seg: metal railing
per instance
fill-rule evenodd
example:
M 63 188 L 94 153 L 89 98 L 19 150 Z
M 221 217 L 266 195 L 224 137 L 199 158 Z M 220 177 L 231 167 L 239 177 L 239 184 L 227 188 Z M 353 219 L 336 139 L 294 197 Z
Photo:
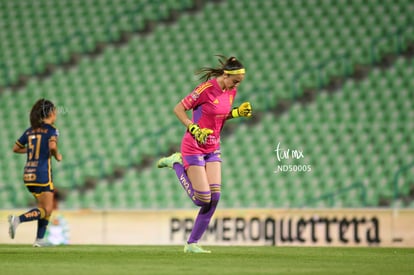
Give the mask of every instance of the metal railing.
M 367 195 L 366 186 L 361 182 L 356 182 L 351 185 L 346 187 L 340 188 L 334 191 L 330 192 L 328 192 L 320 196 L 307 201 L 302 207 L 315 205 L 317 203 L 321 201 L 327 201 L 328 205 L 328 206 L 332 207 L 335 206 L 335 199 L 338 197 L 342 196 L 347 193 L 348 193 L 352 190 L 356 190 L 355 189 L 359 190 L 359 199 L 363 206 L 367 206 Z
M 307 67 L 293 75 L 291 81 L 292 99 L 296 99 L 299 95 L 300 91 L 299 85 L 300 81 L 305 75 L 309 75 L 314 78 L 314 88 L 322 89 L 327 83 L 326 68 L 333 63 L 334 64 L 338 64 L 342 66 L 342 70 L 337 70 L 338 75 L 341 76 L 347 77 L 351 75 L 353 69 L 351 65 L 351 60 L 348 53 L 344 53 L 344 54 L 332 57 L 322 62 L 315 66 L 311 67 Z
M 371 40 L 370 47 L 370 52 L 371 64 L 375 64 L 379 62 L 383 54 L 387 53 L 382 51 L 381 51 L 380 47 L 385 43 L 387 47 L 390 47 L 391 53 L 400 54 L 404 51 L 407 41 L 414 39 L 414 25 L 410 24 L 403 27 L 392 33 L 385 35 L 377 37 Z M 411 35 L 406 36 L 411 29 Z
M 393 184 L 393 188 L 392 186 L 393 192 L 393 206 L 394 206 L 400 195 L 404 195 L 405 194 L 401 194 L 400 189 L 401 191 L 401 186 L 399 186 L 399 182 L 401 175 L 409 170 L 414 168 L 414 162 L 407 165 L 400 167 L 394 175 Z M 413 177 L 412 182 L 414 185 L 414 179 Z
M 314 88 L 322 89 L 327 84 L 326 71 L 327 66 L 333 63 L 335 64 L 342 65 L 342 69 L 337 69 L 338 76 L 347 77 L 353 72 L 352 61 L 349 53 L 342 54 L 333 56 L 315 66 L 308 66 L 294 74 L 291 79 L 291 87 L 292 99 L 296 99 L 301 92 L 299 86 L 302 78 L 309 75 L 314 78 Z M 408 41 L 414 42 L 414 24 L 410 22 L 394 32 L 371 39 L 370 46 L 370 54 L 371 64 L 377 64 L 380 60 L 383 54 L 387 53 L 380 50 L 381 45 L 387 42 L 390 52 L 389 53 L 401 54 L 404 50 Z

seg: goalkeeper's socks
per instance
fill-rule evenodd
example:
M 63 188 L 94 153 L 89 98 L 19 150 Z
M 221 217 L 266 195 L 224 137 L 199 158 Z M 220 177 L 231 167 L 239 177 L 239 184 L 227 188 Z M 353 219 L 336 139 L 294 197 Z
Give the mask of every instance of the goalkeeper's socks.
M 197 191 L 193 188 L 192 184 L 187 175 L 183 165 L 179 163 L 174 163 L 173 168 L 174 169 L 179 180 L 186 193 L 191 200 L 192 200 L 195 205 L 199 206 L 203 206 L 210 203 L 211 197 L 211 191 L 207 191 L 203 192 L 201 191 Z
M 45 212 L 44 209 L 40 208 L 34 208 L 25 213 L 21 215 L 20 215 L 18 220 L 21 222 L 27 222 L 35 220 L 38 220 L 45 216 Z
M 194 190 L 192 184 L 187 175 L 183 165 L 179 163 L 174 163 L 173 168 L 174 169 L 179 180 L 179 181 L 186 192 L 187 195 L 195 202 Z
M 215 211 L 220 198 L 220 192 L 216 192 L 211 194 L 211 202 L 201 207 L 197 216 L 192 230 L 188 240 L 188 243 L 196 243 L 200 240 L 204 233 L 207 229 L 211 219 Z

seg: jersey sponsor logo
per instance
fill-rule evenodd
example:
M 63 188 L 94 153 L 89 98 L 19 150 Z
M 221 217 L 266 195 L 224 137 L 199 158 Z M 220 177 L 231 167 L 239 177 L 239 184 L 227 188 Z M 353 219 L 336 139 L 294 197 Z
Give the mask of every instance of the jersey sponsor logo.
M 28 132 L 27 133 L 28 135 L 32 135 L 40 133 L 46 134 L 48 133 L 48 129 L 46 128 L 39 128 L 37 129 L 32 129 Z
M 37 177 L 36 174 L 24 174 L 24 181 L 26 182 L 30 182 L 35 181 Z
M 38 167 L 38 161 L 27 161 L 26 166 L 27 167 Z
M 40 216 L 40 212 L 39 210 L 35 210 L 28 213 L 26 213 L 23 215 L 27 218 L 35 218 L 39 216 Z
M 24 172 L 25 174 L 36 173 L 37 171 L 37 169 L 35 167 L 29 168 L 27 166 L 24 168 Z

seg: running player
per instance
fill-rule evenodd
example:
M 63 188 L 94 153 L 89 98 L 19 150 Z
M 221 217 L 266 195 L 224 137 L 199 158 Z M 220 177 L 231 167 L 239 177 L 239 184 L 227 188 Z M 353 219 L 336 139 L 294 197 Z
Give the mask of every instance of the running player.
M 181 147 L 181 153 L 175 153 L 158 161 L 158 168 L 169 167 L 175 170 L 177 176 L 182 186 L 194 204 L 200 207 L 192 231 L 184 248 L 184 253 L 211 253 L 197 244 L 200 239 L 205 232 L 219 202 L 221 190 L 221 166 L 220 143 L 220 133 L 227 119 L 239 117 L 250 117 L 252 110 L 249 102 L 244 102 L 239 107 L 231 108 L 237 92 L 237 88 L 245 77 L 245 69 L 241 62 L 235 57 L 226 58 L 220 55 L 218 68 L 203 67 L 197 74 L 202 74 L 201 79 L 205 81 L 199 85 L 188 95 L 181 100 L 174 108 L 174 113 L 187 130 L 182 140 Z M 187 116 L 186 111 L 192 109 L 192 120 Z
M 13 152 L 23 154 L 27 154 L 27 160 L 25 165 L 23 178 L 25 186 L 35 196 L 38 206 L 19 216 L 11 215 L 8 217 L 9 225 L 9 236 L 14 239 L 18 225 L 22 223 L 36 220 L 38 224 L 36 238 L 33 247 L 47 246 L 47 243 L 44 238 L 47 227 L 54 205 L 54 190 L 52 172 L 51 155 L 58 161 L 62 161 L 62 156 L 58 151 L 58 131 L 53 125 L 56 119 L 57 114 L 55 106 L 51 101 L 44 99 L 39 99 L 33 106 L 30 113 L 30 121 L 31 127 L 26 130 L 13 146 Z

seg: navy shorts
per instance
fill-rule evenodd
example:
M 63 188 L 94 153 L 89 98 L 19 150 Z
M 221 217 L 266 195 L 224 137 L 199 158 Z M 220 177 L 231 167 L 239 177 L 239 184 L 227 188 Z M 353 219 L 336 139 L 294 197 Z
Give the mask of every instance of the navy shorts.
M 33 183 L 25 182 L 25 185 L 30 192 L 36 197 L 40 195 L 41 193 L 46 192 L 53 192 L 54 190 L 54 186 L 52 182 L 46 183 Z

